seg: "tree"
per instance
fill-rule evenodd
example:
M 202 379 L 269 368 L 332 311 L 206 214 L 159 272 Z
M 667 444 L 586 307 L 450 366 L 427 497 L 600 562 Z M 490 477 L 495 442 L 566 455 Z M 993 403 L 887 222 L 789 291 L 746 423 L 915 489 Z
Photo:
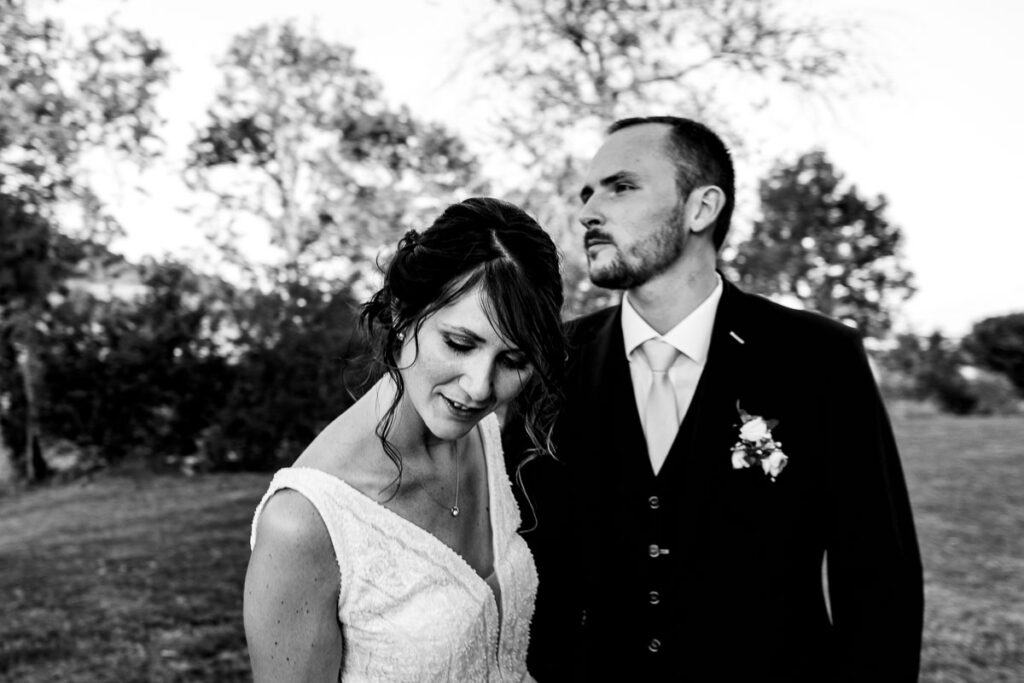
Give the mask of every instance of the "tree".
M 833 22 L 828 27 L 805 11 L 786 11 L 784 3 L 773 0 L 494 0 L 495 9 L 478 40 L 479 59 L 466 62 L 483 64 L 483 82 L 508 94 L 498 112 L 493 137 L 504 158 L 520 170 L 508 195 L 538 215 L 571 260 L 582 260 L 579 233 L 571 217 L 582 169 L 579 149 L 593 149 L 599 131 L 617 118 L 650 113 L 674 113 L 706 121 L 734 140 L 735 122 L 786 91 L 821 96 L 856 79 L 850 27 Z M 576 291 L 582 283 L 567 279 L 567 300 L 576 300 L 584 310 L 594 304 L 589 294 Z M 581 265 L 572 272 L 586 273 Z
M 912 333 L 903 333 L 895 335 L 887 349 L 873 355 L 880 369 L 880 387 L 886 399 L 909 399 L 915 401 L 932 401 L 944 412 L 963 415 L 975 412 L 978 407 L 985 389 L 969 379 L 968 360 L 957 342 L 936 331 L 924 338 Z
M 156 153 L 154 96 L 167 77 L 166 56 L 158 45 L 136 31 L 123 31 L 112 25 L 89 31 L 83 41 L 73 42 L 53 20 L 30 20 L 21 0 L 6 0 L 0 15 L 0 265 L 6 276 L 0 287 L 0 343 L 8 345 L 4 355 L 15 358 L 24 401 L 25 465 L 29 479 L 40 476 L 41 410 L 39 392 L 44 372 L 41 358 L 51 300 L 69 273 L 83 264 L 74 258 L 90 253 L 69 248 L 75 240 L 107 239 L 118 227 L 104 211 L 78 163 L 88 150 L 102 149 L 144 163 Z M 0 413 L 17 409 L 10 402 L 12 385 L 0 387 Z M 20 471 L 9 461 L 0 470 L 8 473 Z M 13 454 L 0 450 L 0 458 L 13 459 Z
M 101 453 L 104 462 L 115 462 L 134 455 L 139 459 L 191 454 L 201 431 L 208 427 L 231 389 L 233 376 L 221 339 L 232 316 L 229 306 L 235 291 L 223 281 L 194 273 L 188 266 L 176 262 L 147 260 L 138 266 L 113 256 L 108 280 L 115 291 L 110 295 L 73 290 L 53 311 L 49 343 L 44 356 L 49 370 L 45 383 L 48 393 L 56 399 L 49 402 L 42 418 L 51 434 L 71 441 L 86 450 Z
M 1024 313 L 1014 313 L 1006 315 L 986 318 L 974 324 L 971 331 L 963 341 L 964 348 L 979 365 L 1005 375 L 1012 383 L 1020 394 L 1024 397 Z
M 844 180 L 822 150 L 804 154 L 792 165 L 778 165 L 760 186 L 761 216 L 755 220 L 751 236 L 738 246 L 730 268 L 742 283 L 753 292 L 795 300 L 807 308 L 835 317 L 856 327 L 866 337 L 881 337 L 891 328 L 893 308 L 913 294 L 912 274 L 901 262 L 902 231 L 886 218 L 886 197 L 866 198 Z
M 977 397 L 971 390 L 968 382 L 962 371 L 966 360 L 960 347 L 952 340 L 947 339 L 936 330 L 922 343 L 918 374 L 918 382 L 924 395 L 935 398 L 944 411 L 965 416 L 973 411 L 977 403 Z
M 241 266 L 250 262 L 237 245 L 241 230 L 262 229 L 278 252 L 270 274 L 270 281 L 296 281 L 299 277 L 352 275 L 352 265 L 374 260 L 377 246 L 407 229 L 422 226 L 476 184 L 477 164 L 460 139 L 441 127 L 416 120 L 407 109 L 389 107 L 374 76 L 356 65 L 351 48 L 299 32 L 292 23 L 261 27 L 235 38 L 222 65 L 225 79 L 208 114 L 209 120 L 192 144 L 186 179 L 190 185 L 215 199 L 208 220 L 211 232 L 228 257 Z
M 322 283 L 300 278 L 263 293 L 254 287 L 241 292 L 234 306 L 238 335 L 232 342 L 239 355 L 233 367 L 235 378 L 231 391 L 222 397 L 213 428 L 202 435 L 202 451 L 212 466 L 273 469 L 290 463 L 317 434 L 350 405 L 363 387 L 352 362 L 362 348 L 355 334 L 357 306 L 346 289 L 327 288 Z

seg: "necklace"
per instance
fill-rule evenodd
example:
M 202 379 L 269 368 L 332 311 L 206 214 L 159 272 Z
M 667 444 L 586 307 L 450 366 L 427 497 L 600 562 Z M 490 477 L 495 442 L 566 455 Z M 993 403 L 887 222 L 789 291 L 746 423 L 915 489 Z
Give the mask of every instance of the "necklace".
M 456 472 L 455 477 L 456 481 L 455 500 L 454 504 L 450 509 L 451 516 L 454 518 L 459 516 L 460 512 L 458 503 L 460 483 L 459 470 L 460 457 L 456 453 L 456 466 L 455 470 Z

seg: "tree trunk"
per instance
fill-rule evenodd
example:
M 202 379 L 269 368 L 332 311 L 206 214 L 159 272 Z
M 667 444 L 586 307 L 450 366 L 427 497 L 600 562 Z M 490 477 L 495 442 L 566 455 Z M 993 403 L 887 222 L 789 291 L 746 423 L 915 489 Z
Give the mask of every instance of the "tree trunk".
M 29 482 L 39 482 L 49 475 L 49 468 L 42 456 L 41 441 L 42 436 L 38 388 L 41 383 L 41 367 L 38 359 L 37 334 L 33 326 L 28 328 L 22 343 L 16 343 L 17 359 L 22 378 L 26 403 L 25 440 L 25 459 L 26 477 Z
M 14 452 L 5 440 L 2 427 L 0 427 L 0 490 L 10 488 L 18 481 L 18 473 L 15 465 Z M 0 405 L 0 413 L 1 415 L 3 406 Z
M 15 456 L 14 450 L 5 438 L 2 425 L 0 423 L 0 490 L 8 489 L 14 486 L 20 478 Z M 10 392 L 0 383 L 0 421 L 9 413 L 11 402 Z M 4 311 L 0 308 L 0 319 L 1 321 Z

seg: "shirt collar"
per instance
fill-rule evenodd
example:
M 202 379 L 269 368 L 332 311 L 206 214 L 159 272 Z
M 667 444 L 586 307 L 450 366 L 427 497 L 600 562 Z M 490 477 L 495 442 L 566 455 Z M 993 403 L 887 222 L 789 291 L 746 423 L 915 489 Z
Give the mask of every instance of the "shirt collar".
M 628 294 L 624 294 L 622 301 L 622 324 L 624 344 L 627 357 L 638 347 L 651 338 L 660 338 L 699 364 L 704 364 L 709 350 L 716 311 L 723 292 L 722 278 L 716 273 L 717 282 L 715 288 L 701 304 L 665 334 L 660 336 L 635 310 L 629 301 Z

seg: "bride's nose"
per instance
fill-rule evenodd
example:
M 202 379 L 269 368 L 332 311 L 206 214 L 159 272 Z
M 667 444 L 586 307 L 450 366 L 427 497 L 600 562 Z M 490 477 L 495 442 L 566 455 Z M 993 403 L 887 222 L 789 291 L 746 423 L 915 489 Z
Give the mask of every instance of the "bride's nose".
M 479 404 L 488 402 L 492 397 L 494 390 L 494 373 L 495 365 L 493 360 L 482 354 L 467 362 L 459 381 L 460 386 L 474 403 Z

